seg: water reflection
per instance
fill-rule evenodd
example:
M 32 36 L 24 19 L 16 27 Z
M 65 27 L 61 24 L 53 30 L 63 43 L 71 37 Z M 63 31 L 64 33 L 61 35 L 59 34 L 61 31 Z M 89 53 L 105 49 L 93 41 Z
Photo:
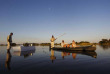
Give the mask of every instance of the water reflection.
M 104 50 L 108 50 L 110 47 L 110 45 L 100 45 Z
M 52 48 L 51 53 L 51 54 L 50 58 L 52 62 L 53 63 L 56 58 L 54 55 L 54 50 Z
M 35 50 L 31 50 L 33 51 L 23 51 L 25 52 L 19 51 L 14 51 L 13 54 L 17 56 L 24 56 L 24 58 L 26 58 L 33 55 L 34 52 L 35 54 Z M 11 54 L 10 49 L 8 49 L 6 55 L 5 65 L 6 69 L 11 70 L 11 67 L 10 67 L 12 55 Z
M 35 50 L 30 50 L 32 51 L 15 51 L 14 50 L 13 55 L 20 56 L 24 56 L 24 58 L 26 58 L 30 56 L 33 56 L 33 53 L 35 53 Z
M 65 56 L 70 56 L 68 55 L 72 54 L 73 59 L 76 59 L 77 54 L 80 54 L 90 56 L 94 58 L 98 57 L 97 56 L 97 53 L 95 52 L 84 52 L 82 51 L 78 52 L 80 51 L 77 51 L 73 52 L 62 52 L 62 58 L 64 59 Z
M 65 52 L 61 52 L 61 55 L 64 60 L 64 57 L 70 55 L 70 53 Z
M 8 70 L 12 70 L 11 69 L 10 65 L 12 56 L 11 55 L 10 51 L 7 51 L 6 57 L 5 66 Z
M 77 54 L 76 53 L 72 53 L 73 60 L 74 59 L 75 59 Z
M 76 60 L 77 55 L 80 54 L 90 56 L 94 58 L 97 58 L 97 53 L 95 52 L 91 52 L 85 51 L 87 52 L 81 51 L 70 51 L 64 52 L 56 50 L 55 51 L 60 52 L 61 52 L 61 55 L 63 59 L 67 56 L 72 56 L 74 60 L 75 58 Z M 54 50 L 52 48 L 51 50 L 51 59 L 52 61 L 56 59 L 55 54 L 54 56 Z
M 65 52 L 53 50 L 52 49 L 49 53 L 49 49 L 46 45 L 46 47 L 37 46 L 35 51 L 36 51 L 35 53 L 31 52 L 28 54 L 29 53 L 17 52 L 16 53 L 11 51 L 6 53 L 6 46 L 4 47 L 0 47 L 0 62 L 1 66 L 0 70 L 0 74 L 4 74 L 4 73 L 8 74 L 9 73 L 13 74 L 17 73 L 18 74 L 22 73 L 26 74 L 29 73 L 36 73 L 40 74 L 49 73 L 47 74 L 55 73 L 53 74 L 61 73 L 68 74 L 68 71 L 70 74 L 75 73 L 79 74 L 83 73 L 87 74 L 91 73 L 91 74 L 96 73 L 105 73 L 105 74 L 109 73 L 109 71 L 110 63 L 109 65 L 110 59 L 110 50 L 104 51 L 101 47 L 97 46 L 97 48 L 96 52 Z M 24 59 L 24 55 L 27 55 L 25 54 L 29 55 L 27 59 Z M 34 54 L 33 55 L 32 57 L 30 53 Z M 97 72 L 97 70 L 99 71 L 101 72 Z M 17 56 L 14 55 L 16 54 Z M 98 58 L 97 56 L 98 53 Z M 98 59 L 93 59 L 96 58 Z M 64 57 L 64 61 L 63 59 Z M 3 68 L 2 66 L 3 64 Z M 103 69 L 104 67 L 104 71 Z M 46 52 L 43 52 L 44 51 Z M 9 70 L 11 71 L 8 71 Z M 92 72 L 91 71 L 92 69 Z

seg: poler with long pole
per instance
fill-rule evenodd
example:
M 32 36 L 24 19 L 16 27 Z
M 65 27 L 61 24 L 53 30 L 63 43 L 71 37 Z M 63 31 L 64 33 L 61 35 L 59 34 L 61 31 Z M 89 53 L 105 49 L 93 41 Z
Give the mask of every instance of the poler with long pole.
M 65 33 L 56 38 L 57 39 L 61 37 L 67 33 Z
M 51 40 L 50 38 L 51 44 L 51 48 L 55 47 L 54 46 L 54 41 L 60 37 L 64 35 L 65 35 L 65 33 L 61 35 L 55 39 L 53 35 L 52 36 Z
M 56 40 L 52 34 L 52 38 L 50 39 L 51 43 L 51 48 L 55 47 L 54 46 L 54 41 Z

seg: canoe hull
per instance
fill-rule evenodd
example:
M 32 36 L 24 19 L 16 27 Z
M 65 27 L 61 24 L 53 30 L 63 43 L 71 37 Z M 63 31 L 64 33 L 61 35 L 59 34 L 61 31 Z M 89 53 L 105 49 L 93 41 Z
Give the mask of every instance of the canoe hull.
M 67 48 L 55 47 L 51 49 L 55 50 L 68 51 L 95 51 L 96 49 L 96 47 L 88 46 L 84 46 L 86 47 L 81 47 L 71 48 L 73 47 L 69 48 Z

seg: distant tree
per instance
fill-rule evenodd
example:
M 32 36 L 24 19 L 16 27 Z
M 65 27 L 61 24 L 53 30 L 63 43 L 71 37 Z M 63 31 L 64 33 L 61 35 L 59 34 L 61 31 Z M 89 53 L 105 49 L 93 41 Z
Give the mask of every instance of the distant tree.
M 39 43 L 32 43 L 33 46 L 39 46 Z
M 108 42 L 108 39 L 102 39 L 103 42 Z
M 102 39 L 102 41 L 99 41 L 99 44 L 104 45 L 110 45 L 110 38 L 109 40 L 107 39 Z
M 109 41 L 110 43 L 110 38 Z
M 77 41 L 76 44 L 78 43 Z
M 13 43 L 10 45 L 15 46 L 16 46 L 16 43 Z
M 80 41 L 82 42 L 78 42 L 81 43 L 91 43 L 87 41 Z
M 49 43 L 42 43 L 39 45 L 44 46 L 49 46 L 51 44 Z
M 29 43 L 23 43 L 23 46 L 29 46 Z

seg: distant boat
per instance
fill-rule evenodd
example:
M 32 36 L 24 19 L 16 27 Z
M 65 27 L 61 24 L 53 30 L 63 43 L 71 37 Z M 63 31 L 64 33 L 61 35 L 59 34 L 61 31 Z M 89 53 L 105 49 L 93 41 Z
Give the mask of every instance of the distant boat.
M 12 48 L 14 49 L 12 50 L 17 51 L 30 51 L 35 50 L 35 46 L 17 46 Z

